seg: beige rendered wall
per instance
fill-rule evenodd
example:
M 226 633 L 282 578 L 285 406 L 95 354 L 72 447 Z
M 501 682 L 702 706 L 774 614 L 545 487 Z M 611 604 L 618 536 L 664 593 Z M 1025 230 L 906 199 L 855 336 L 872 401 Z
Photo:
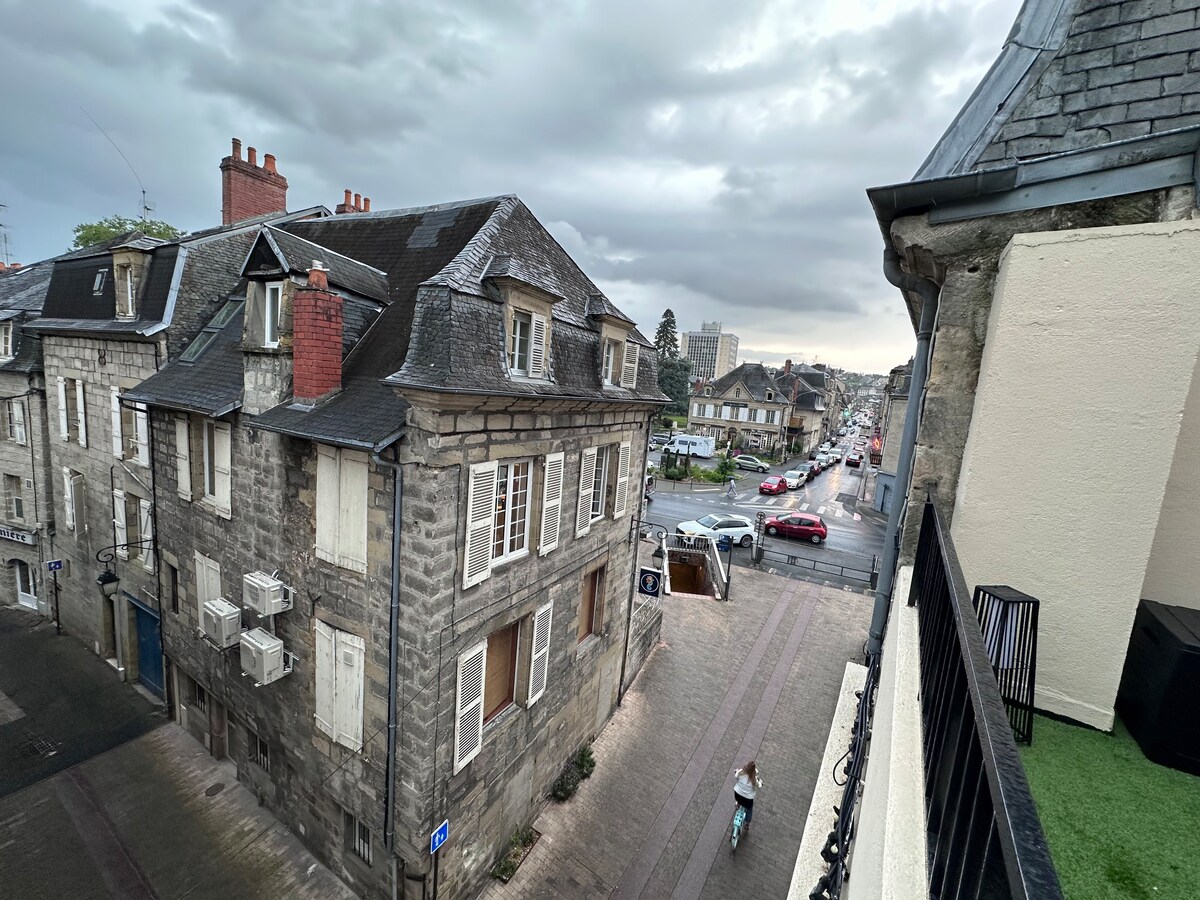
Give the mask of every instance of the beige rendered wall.
M 1191 383 L 1151 552 L 1141 596 L 1170 605 L 1200 608 L 1200 512 L 1200 360 L 1192 374 Z
M 1150 224 L 1016 235 L 1001 258 L 956 502 L 952 533 L 968 584 L 1005 583 L 1041 599 L 1036 706 L 1102 729 L 1109 730 L 1132 621 L 1140 597 L 1200 345 L 1200 222 Z M 1195 531 L 1179 536 L 1195 545 Z

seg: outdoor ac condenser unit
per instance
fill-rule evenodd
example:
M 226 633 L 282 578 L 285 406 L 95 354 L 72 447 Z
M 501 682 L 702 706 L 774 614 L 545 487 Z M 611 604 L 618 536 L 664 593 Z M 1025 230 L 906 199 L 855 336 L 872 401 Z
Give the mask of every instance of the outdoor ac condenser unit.
M 252 572 L 245 575 L 243 581 L 243 598 L 245 605 L 261 616 L 274 615 L 292 609 L 292 591 L 279 580 L 263 572 Z
M 253 677 L 256 683 L 261 685 L 272 683 L 287 674 L 285 667 L 285 655 L 282 641 L 262 628 L 255 628 L 241 634 L 240 639 L 241 666 L 244 673 Z
M 202 629 L 205 637 L 221 649 L 226 649 L 236 644 L 241 630 L 241 610 L 224 598 L 204 601 L 202 615 Z

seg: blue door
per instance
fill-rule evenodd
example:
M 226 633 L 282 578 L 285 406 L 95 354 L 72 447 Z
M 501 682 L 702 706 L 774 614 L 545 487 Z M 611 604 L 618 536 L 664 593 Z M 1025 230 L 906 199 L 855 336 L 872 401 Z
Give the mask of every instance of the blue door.
M 159 697 L 165 697 L 162 656 L 159 631 L 159 619 L 158 615 L 135 602 L 138 654 L 138 679 L 142 684 Z

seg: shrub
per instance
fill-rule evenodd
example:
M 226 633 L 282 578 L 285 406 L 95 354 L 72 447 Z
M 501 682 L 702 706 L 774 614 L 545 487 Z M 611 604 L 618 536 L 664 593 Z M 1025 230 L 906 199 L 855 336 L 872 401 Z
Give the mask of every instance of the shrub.
M 736 466 L 731 458 L 722 457 L 719 461 L 716 467 L 716 471 L 721 475 L 726 478 L 730 476 L 734 473 Z
M 580 749 L 576 759 L 575 764 L 579 771 L 580 776 L 585 779 L 590 777 L 595 768 L 596 762 L 592 751 L 589 746 L 585 746 Z
M 526 856 L 528 849 L 536 842 L 537 834 L 532 827 L 526 827 L 517 830 L 512 836 L 509 849 L 491 870 L 492 876 L 506 883 L 511 879 Z
M 562 802 L 568 799 L 574 794 L 578 787 L 581 779 L 580 771 L 573 760 L 565 768 L 553 785 L 551 793 L 555 800 Z
M 663 469 L 662 477 L 669 479 L 667 480 L 678 481 L 684 479 L 687 474 L 683 468 L 678 466 L 670 466 Z

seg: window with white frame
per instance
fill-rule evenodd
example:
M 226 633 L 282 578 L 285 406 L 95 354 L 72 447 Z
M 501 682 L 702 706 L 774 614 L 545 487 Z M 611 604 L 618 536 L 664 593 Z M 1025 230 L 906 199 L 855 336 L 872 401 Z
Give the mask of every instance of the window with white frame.
M 202 459 L 203 471 L 203 501 L 227 519 L 231 514 L 231 424 L 210 419 L 204 419 L 201 424 L 203 455 Z
M 621 518 L 626 514 L 628 506 L 629 470 L 631 455 L 631 441 L 618 444 L 587 448 L 581 454 L 579 489 L 576 525 L 576 536 L 580 537 L 589 533 L 592 524 L 610 511 L 613 518 Z
M 74 440 L 81 446 L 87 448 L 86 394 L 84 383 L 80 380 L 58 376 L 57 381 L 58 412 L 60 436 L 64 442 Z
M 19 475 L 5 474 L 3 479 L 4 487 L 6 514 L 9 521 L 23 522 L 24 518 L 23 480 Z
M 777 410 L 766 410 L 766 424 L 776 424 Z
M 107 279 L 107 269 L 98 269 L 94 277 L 93 286 L 93 295 L 100 295 L 103 291 L 105 283 Z
M 528 374 L 529 364 L 529 356 L 530 334 L 532 328 L 531 313 L 517 311 L 512 314 L 512 320 L 508 354 L 510 370 L 518 374 Z
M 84 475 L 64 466 L 62 470 L 63 484 L 64 520 L 65 527 L 79 535 L 86 531 Z
M 149 500 L 131 494 L 116 488 L 113 492 L 113 525 L 117 543 L 116 554 L 122 559 L 141 560 L 147 569 L 152 569 L 152 555 L 150 548 L 153 534 L 152 508 Z
M 609 454 L 610 448 L 608 445 L 597 448 L 592 475 L 592 485 L 590 503 L 591 517 L 593 521 L 603 516 L 605 507 L 608 477 Z
M 26 418 L 26 409 L 23 399 L 9 399 L 6 404 L 8 438 L 16 443 L 23 445 L 27 443 Z
M 146 467 L 150 465 L 149 422 L 148 412 L 145 403 L 130 403 L 122 401 L 120 387 L 110 386 L 112 443 L 114 456 L 117 459 L 129 460 Z
M 135 302 L 136 294 L 134 270 L 132 265 L 121 265 L 118 272 L 117 295 L 117 318 L 133 318 L 135 314 Z
M 265 347 L 277 347 L 279 343 L 279 337 L 283 292 L 283 282 L 264 284 L 263 325 L 263 341 Z
M 514 309 L 510 315 L 507 355 L 508 367 L 511 374 L 539 378 L 544 377 L 547 367 L 549 329 L 547 316 L 525 310 Z
M 619 381 L 618 377 L 617 364 L 618 343 L 614 340 L 605 340 L 603 348 L 602 379 L 604 384 L 617 384 Z
M 506 460 L 498 463 L 497 468 L 492 560 L 492 564 L 527 555 L 530 514 L 529 508 L 532 460 Z
M 13 326 L 11 322 L 4 322 L 0 324 L 0 358 L 10 358 L 14 355 L 13 336 Z
M 315 623 L 315 723 L 318 729 L 338 743 L 355 751 L 361 748 L 363 741 L 363 716 L 365 665 L 365 640 L 361 637 L 334 627 L 318 619 Z
M 344 812 L 344 845 L 346 851 L 352 853 L 368 865 L 372 864 L 372 849 L 370 829 L 359 819 L 348 812 Z
M 317 557 L 340 567 L 361 573 L 366 571 L 368 490 L 368 461 L 366 453 L 323 445 L 317 445 L 317 483 L 315 521 L 315 544 Z

